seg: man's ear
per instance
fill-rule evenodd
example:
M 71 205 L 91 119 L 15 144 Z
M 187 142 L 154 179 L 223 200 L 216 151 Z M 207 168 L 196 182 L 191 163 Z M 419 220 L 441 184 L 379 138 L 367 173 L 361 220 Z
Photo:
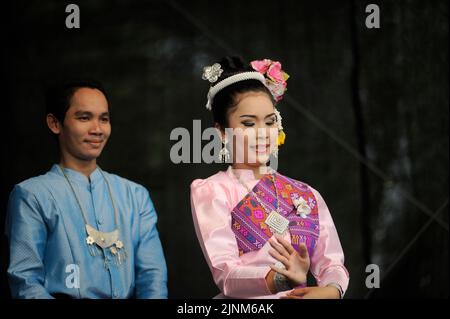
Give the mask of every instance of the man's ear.
M 47 124 L 49 128 L 54 134 L 59 135 L 61 132 L 61 124 L 57 118 L 52 114 L 47 114 L 46 119 Z

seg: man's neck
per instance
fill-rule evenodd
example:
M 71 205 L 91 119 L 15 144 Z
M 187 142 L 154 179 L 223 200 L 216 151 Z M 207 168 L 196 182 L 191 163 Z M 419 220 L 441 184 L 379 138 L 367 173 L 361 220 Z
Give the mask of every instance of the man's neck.
M 83 174 L 84 175 L 89 179 L 92 173 L 97 167 L 96 161 L 95 159 L 90 161 L 84 161 L 73 159 L 69 159 L 62 157 L 59 164 L 63 167 L 71 169 Z

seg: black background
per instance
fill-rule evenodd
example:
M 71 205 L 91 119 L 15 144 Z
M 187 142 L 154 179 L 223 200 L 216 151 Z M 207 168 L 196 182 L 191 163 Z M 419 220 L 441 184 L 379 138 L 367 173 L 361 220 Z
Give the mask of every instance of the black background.
M 225 55 L 236 54 L 249 60 L 267 58 L 279 60 L 290 75 L 287 93 L 279 108 L 283 116 L 287 139 L 280 153 L 279 172 L 310 184 L 322 194 L 333 216 L 345 253 L 351 279 L 347 298 L 448 297 L 448 23 L 448 1 L 442 1 L 196 1 L 75 1 L 81 12 L 81 29 L 65 28 L 67 1 L 22 1 L 2 2 L 1 162 L 0 225 L 2 229 L 9 194 L 14 184 L 47 171 L 58 159 L 57 149 L 45 124 L 43 87 L 68 77 L 90 76 L 101 80 L 108 89 L 113 117 L 113 134 L 98 163 L 102 168 L 142 184 L 149 189 L 159 216 L 159 229 L 169 270 L 169 298 L 210 298 L 218 292 L 203 257 L 195 234 L 190 211 L 189 186 L 195 178 L 204 178 L 226 167 L 218 164 L 173 164 L 170 160 L 170 131 L 176 127 L 185 127 L 192 132 L 192 119 L 201 119 L 203 129 L 211 125 L 211 116 L 205 108 L 207 83 L 201 80 L 201 69 Z M 381 289 L 367 290 L 365 266 L 375 262 L 381 269 Z M 381 11 L 381 29 L 369 29 L 364 25 L 368 3 L 377 3 Z M 8 299 L 9 291 L 6 280 L 7 250 L 3 239 L 1 255 L 1 296 Z

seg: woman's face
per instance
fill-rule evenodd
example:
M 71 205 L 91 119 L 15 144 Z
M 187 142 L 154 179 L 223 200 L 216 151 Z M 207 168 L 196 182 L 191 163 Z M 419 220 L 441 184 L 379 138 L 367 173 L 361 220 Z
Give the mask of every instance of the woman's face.
M 268 162 L 271 153 L 275 146 L 278 131 L 273 102 L 267 94 L 263 92 L 247 92 L 237 96 L 238 104 L 232 110 L 228 116 L 228 126 L 232 129 L 233 137 L 233 163 L 238 164 L 243 164 L 246 166 L 258 167 Z M 227 139 L 231 141 L 231 134 Z

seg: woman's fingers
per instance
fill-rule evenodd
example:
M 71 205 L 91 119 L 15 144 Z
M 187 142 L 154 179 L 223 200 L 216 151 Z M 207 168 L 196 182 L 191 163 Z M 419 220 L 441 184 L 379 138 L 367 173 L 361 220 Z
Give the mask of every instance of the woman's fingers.
M 290 272 L 285 269 L 277 267 L 273 265 L 270 265 L 270 268 L 274 271 L 279 273 L 289 278 L 290 276 Z
M 269 241 L 270 245 L 279 253 L 285 257 L 289 259 L 290 255 L 286 249 L 281 245 L 275 242 L 275 241 L 272 237 Z
M 287 268 L 289 268 L 289 260 L 285 257 L 278 253 L 277 251 L 273 250 L 269 250 L 269 254 L 278 261 L 279 261 Z
M 295 289 L 288 293 L 288 295 L 293 296 L 302 296 L 309 292 L 310 291 L 310 287 L 306 287 L 302 288 L 299 288 Z
M 307 287 L 303 288 L 298 288 L 291 291 L 284 296 L 280 297 L 280 299 L 303 299 L 306 294 L 310 291 L 310 287 Z
M 289 254 L 291 254 L 295 252 L 295 250 L 290 243 L 280 236 L 281 235 L 275 234 L 275 237 L 280 244 L 286 249 Z
M 307 248 L 305 244 L 303 243 L 302 242 L 299 246 L 299 253 L 300 257 L 304 258 L 308 258 L 309 256 Z

